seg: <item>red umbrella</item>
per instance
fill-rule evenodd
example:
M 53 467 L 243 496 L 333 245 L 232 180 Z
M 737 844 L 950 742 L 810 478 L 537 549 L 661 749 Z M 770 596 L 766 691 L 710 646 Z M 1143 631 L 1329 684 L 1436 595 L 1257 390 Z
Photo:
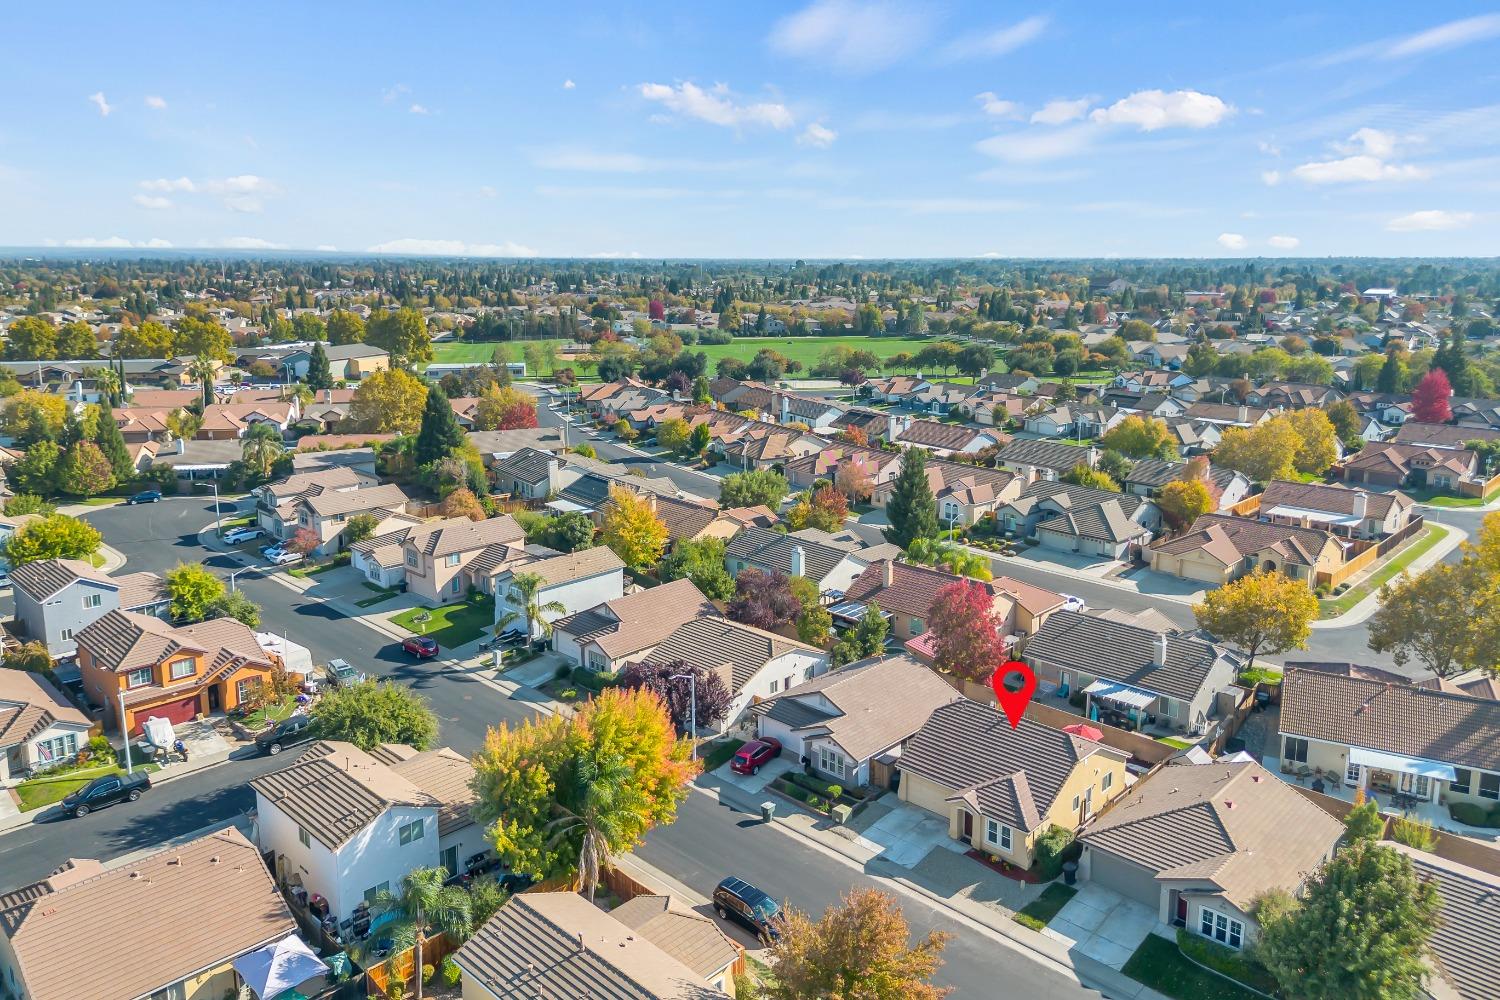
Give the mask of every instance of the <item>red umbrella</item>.
M 1063 731 L 1096 742 L 1102 741 L 1103 732 L 1096 727 L 1081 723 L 1077 723 L 1063 727 Z

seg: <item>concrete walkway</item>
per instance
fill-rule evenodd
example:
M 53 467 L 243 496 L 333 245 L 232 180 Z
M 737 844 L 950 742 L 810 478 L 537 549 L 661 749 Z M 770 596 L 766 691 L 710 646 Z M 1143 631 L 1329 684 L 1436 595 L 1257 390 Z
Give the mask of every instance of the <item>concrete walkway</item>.
M 1157 924 L 1157 914 L 1149 908 L 1093 883 L 1083 882 L 1076 893 L 1042 932 L 1045 936 L 1062 942 L 1112 969 L 1120 970 Z
M 1451 525 L 1440 525 L 1447 530 L 1446 536 L 1417 558 L 1389 582 L 1393 582 L 1407 575 L 1417 575 L 1439 562 L 1468 538 L 1468 532 Z M 1336 617 L 1316 620 L 1310 625 L 1314 629 L 1333 629 L 1350 627 L 1364 622 L 1376 612 L 1380 605 L 1378 589 L 1369 594 L 1347 612 Z M 1357 586 L 1371 575 L 1380 571 L 1382 563 L 1377 562 L 1368 573 L 1351 584 Z M 1392 558 L 1398 557 L 1399 551 Z

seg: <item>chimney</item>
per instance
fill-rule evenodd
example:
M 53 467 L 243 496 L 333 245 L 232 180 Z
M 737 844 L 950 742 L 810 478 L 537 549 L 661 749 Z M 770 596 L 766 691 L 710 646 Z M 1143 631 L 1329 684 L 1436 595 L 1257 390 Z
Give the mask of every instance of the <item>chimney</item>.
M 790 422 L 790 402 L 789 398 L 785 396 L 780 396 L 780 422 L 784 424 Z
M 1154 646 L 1153 666 L 1164 666 L 1166 661 L 1167 649 L 1167 637 L 1165 633 L 1156 635 Z
M 1088 466 L 1092 468 L 1096 467 L 1099 455 L 1099 452 L 1097 448 L 1091 445 L 1088 450 L 1087 455 Z
M 1363 519 L 1367 516 L 1368 504 L 1368 494 L 1363 491 L 1357 491 L 1353 501 L 1353 506 L 1352 513 L 1355 518 Z
M 1239 423 L 1249 423 L 1248 406 L 1241 404 L 1238 408 L 1237 417 Z
M 578 951 L 582 953 L 587 951 L 584 932 L 580 931 L 577 935 Z
M 796 545 L 791 553 L 790 568 L 790 576 L 805 576 L 805 552 L 802 546 Z
M 331 387 L 324 390 L 324 403 L 332 403 L 332 391 Z
M 882 563 L 883 586 L 890 587 L 894 585 L 894 560 L 890 559 L 885 559 Z
M 176 450 L 176 454 L 181 455 L 185 453 L 185 439 L 179 436 L 175 440 Z

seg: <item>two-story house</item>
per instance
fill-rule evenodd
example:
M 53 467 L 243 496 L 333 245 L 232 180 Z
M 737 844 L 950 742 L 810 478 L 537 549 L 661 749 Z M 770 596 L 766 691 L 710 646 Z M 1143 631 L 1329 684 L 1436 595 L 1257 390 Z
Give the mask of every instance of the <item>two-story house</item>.
M 751 526 L 742 529 L 730 539 L 726 547 L 725 561 L 728 572 L 735 576 L 748 568 L 789 576 L 802 576 L 816 584 L 821 592 L 844 592 L 869 564 L 858 553 L 809 538 L 790 535 L 763 528 Z
M 37 560 L 16 568 L 12 574 L 16 618 L 26 638 L 45 643 L 54 659 L 71 656 L 76 648 L 75 635 L 108 612 L 117 609 L 161 618 L 167 616 L 170 604 L 164 580 L 154 573 L 140 572 L 111 577 L 94 568 L 90 563 L 68 559 Z
M 372 515 L 379 522 L 378 533 L 391 528 L 384 522 L 405 510 L 408 498 L 400 486 L 392 483 L 356 490 L 326 492 L 302 497 L 296 504 L 298 530 L 309 530 L 317 540 L 316 553 L 331 554 L 344 549 L 344 531 L 350 518 L 360 514 Z
M 380 483 L 376 475 L 346 466 L 340 466 L 308 472 L 299 473 L 268 483 L 253 490 L 257 523 L 274 539 L 288 539 L 297 528 L 298 505 L 303 498 L 338 492 L 346 492 L 375 487 Z
M 355 555 L 368 578 L 377 567 L 385 586 L 404 582 L 409 592 L 433 603 L 449 603 L 461 600 L 472 589 L 483 589 L 484 580 L 498 567 L 523 556 L 524 528 L 509 514 L 476 522 L 464 517 L 450 518 L 401 528 L 396 532 L 358 543 Z M 392 548 L 399 548 L 399 570 L 386 572 L 386 564 L 392 559 Z
M 495 596 L 495 623 L 500 626 L 511 615 L 519 616 L 507 627 L 529 629 L 533 637 L 541 634 L 541 623 L 527 619 L 523 598 L 515 587 L 516 578 L 524 574 L 535 577 L 540 581 L 535 601 L 540 608 L 556 603 L 562 610 L 545 610 L 542 615 L 548 623 L 622 597 L 624 593 L 624 564 L 614 552 L 604 545 L 571 553 L 509 562 L 496 567 L 485 579 L 488 584 L 479 588 Z

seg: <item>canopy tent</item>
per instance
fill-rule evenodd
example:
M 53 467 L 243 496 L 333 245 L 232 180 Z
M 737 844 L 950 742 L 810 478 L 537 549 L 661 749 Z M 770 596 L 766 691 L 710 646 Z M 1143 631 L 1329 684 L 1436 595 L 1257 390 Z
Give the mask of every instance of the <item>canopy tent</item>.
M 827 609 L 830 615 L 835 618 L 853 622 L 861 621 L 869 611 L 868 605 L 861 601 L 845 601 L 831 605 Z M 892 618 L 892 613 L 882 609 L 881 617 L 888 621 Z
M 546 508 L 562 513 L 592 513 L 592 508 L 575 502 L 563 499 L 557 499 L 545 503 Z
M 281 940 L 239 957 L 232 964 L 234 969 L 260 1000 L 274 1000 L 285 995 L 295 987 L 317 976 L 327 974 L 330 968 L 295 934 L 291 934 Z
M 1146 708 L 1159 697 L 1154 693 L 1116 682 L 1104 680 L 1096 680 L 1087 687 L 1084 692 L 1097 698 L 1136 709 Z
M 1423 759 L 1354 747 L 1350 748 L 1349 763 L 1415 775 L 1452 782 L 1456 779 L 1455 768 L 1449 765 Z

